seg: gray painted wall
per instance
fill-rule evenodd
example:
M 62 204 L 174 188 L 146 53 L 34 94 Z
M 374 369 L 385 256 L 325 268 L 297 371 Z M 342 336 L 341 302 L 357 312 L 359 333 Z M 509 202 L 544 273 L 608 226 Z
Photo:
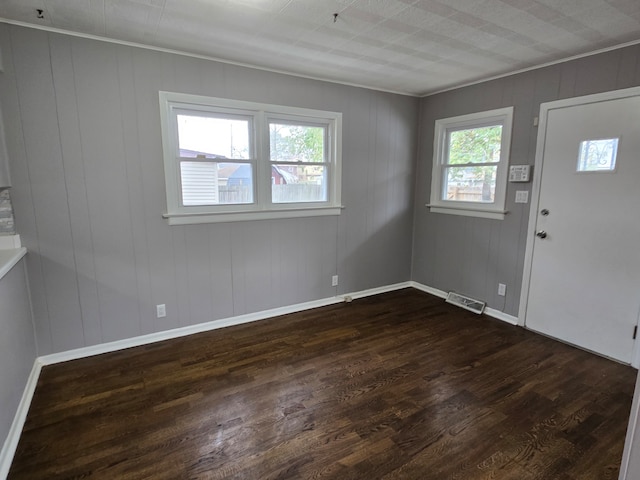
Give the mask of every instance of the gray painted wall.
M 17 229 L 29 253 L 27 265 L 32 294 L 35 328 L 40 355 L 76 348 L 404 281 L 410 279 L 413 194 L 419 99 L 293 77 L 177 55 L 95 41 L 14 26 L 0 25 L 0 42 L 5 70 L 0 76 L 0 91 L 13 186 L 12 193 Z M 157 91 L 164 90 L 343 112 L 343 212 L 341 216 L 169 227 L 161 217 L 166 208 Z M 167 304 L 167 318 L 155 318 L 155 304 Z M 331 275 L 339 274 L 340 286 L 331 288 Z
M 6 148 L 5 136 L 4 131 L 4 124 L 2 116 L 2 111 L 0 107 L 0 188 L 5 187 L 10 187 L 11 185 L 9 170 L 8 160 L 8 156 Z M 0 67 L 0 76 L 1 74 L 1 65 Z M 1 62 L 1 56 L 0 59 Z
M 26 280 L 24 260 L 20 260 L 0 281 L 0 328 L 2 333 L 0 337 L 0 407 L 0 442 L 4 444 L 36 356 L 36 350 Z
M 509 106 L 515 106 L 510 164 L 534 164 L 537 130 L 532 121 L 539 113 L 540 104 L 544 102 L 640 85 L 640 46 L 633 46 L 516 75 L 424 98 L 421 102 L 419 136 L 420 142 L 417 166 L 412 274 L 413 280 L 445 291 L 454 290 L 487 301 L 489 306 L 517 317 L 522 280 L 529 211 L 529 204 L 515 204 L 515 190 L 531 190 L 531 184 L 507 184 L 507 208 L 509 213 L 503 221 L 430 213 L 425 204 L 429 203 L 433 149 L 433 128 L 436 119 Z M 497 283 L 506 283 L 507 297 L 497 296 Z
M 508 184 L 508 217 L 500 221 L 428 213 L 434 120 L 438 118 L 515 105 L 511 164 L 534 163 L 537 130 L 532 124 L 541 102 L 640 85 L 640 46 L 630 47 L 420 99 L 277 74 L 176 55 L 0 24 L 0 40 L 6 72 L 0 75 L 0 92 L 13 184 L 12 195 L 18 231 L 29 250 L 28 265 L 39 354 L 46 354 L 410 280 L 445 290 L 456 290 L 485 300 L 494 308 L 517 316 L 523 265 L 529 205 L 514 204 L 515 189 L 530 189 L 531 184 Z M 169 227 L 161 217 L 165 204 L 157 93 L 159 89 L 338 111 L 344 113 L 343 215 L 328 217 Z M 168 317 L 155 319 L 155 304 L 166 303 Z M 507 297 L 496 296 L 498 282 L 508 284 Z M 331 275 L 340 275 L 340 287 L 330 287 Z

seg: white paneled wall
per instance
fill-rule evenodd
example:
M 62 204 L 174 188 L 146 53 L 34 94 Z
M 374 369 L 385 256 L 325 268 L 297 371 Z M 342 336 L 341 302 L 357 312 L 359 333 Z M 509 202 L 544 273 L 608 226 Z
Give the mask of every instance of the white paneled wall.
M 171 54 L 0 24 L 0 40 L 5 70 L 0 76 L 0 91 L 13 183 L 12 193 L 18 231 L 29 251 L 28 264 L 39 354 L 47 354 L 262 310 L 405 281 L 410 278 L 413 180 L 419 101 L 414 98 L 298 78 Z M 205 225 L 168 226 L 161 215 L 166 210 L 158 100 L 158 90 L 198 94 L 343 112 L 343 214 L 338 216 Z M 155 318 L 155 304 L 167 305 L 167 318 Z M 331 288 L 331 275 L 340 276 L 340 286 Z

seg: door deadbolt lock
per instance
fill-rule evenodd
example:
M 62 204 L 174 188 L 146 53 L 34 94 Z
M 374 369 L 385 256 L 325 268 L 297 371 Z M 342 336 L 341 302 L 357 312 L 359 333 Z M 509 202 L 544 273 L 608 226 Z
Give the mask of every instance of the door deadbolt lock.
M 545 239 L 547 236 L 547 232 L 543 230 L 536 232 L 536 236 L 542 239 Z
M 547 209 L 542 209 L 541 212 L 540 212 L 542 216 L 548 216 L 549 214 L 549 210 Z

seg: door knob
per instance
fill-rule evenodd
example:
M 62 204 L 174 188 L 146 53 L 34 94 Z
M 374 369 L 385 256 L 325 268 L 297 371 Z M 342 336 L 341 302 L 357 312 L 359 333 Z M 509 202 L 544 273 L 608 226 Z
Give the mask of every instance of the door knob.
M 547 236 L 547 232 L 543 230 L 536 232 L 536 236 L 542 239 L 545 239 Z

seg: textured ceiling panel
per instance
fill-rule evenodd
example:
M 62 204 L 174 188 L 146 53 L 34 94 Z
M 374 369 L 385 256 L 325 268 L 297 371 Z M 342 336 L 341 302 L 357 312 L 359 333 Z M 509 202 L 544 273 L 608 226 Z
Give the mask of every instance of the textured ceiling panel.
M 640 0 L 29 0 L 0 0 L 0 17 L 6 21 L 32 24 L 45 28 L 54 28 L 177 50 L 284 72 L 415 95 L 420 95 L 626 43 L 640 42 Z M 37 18 L 37 9 L 43 9 L 43 18 Z
M 58 28 L 72 30 L 78 29 L 80 31 L 98 35 L 105 35 L 105 24 L 104 9 L 97 5 L 97 2 L 90 2 L 78 0 L 71 0 L 67 1 L 59 0 L 44 0 L 44 18 L 52 26 Z M 29 20 L 36 16 L 30 11 Z
M 406 9 L 408 5 L 403 2 L 391 0 L 355 0 L 348 8 L 345 12 L 348 12 L 352 10 L 358 10 L 372 14 L 372 19 L 377 19 L 378 22 L 397 14 Z

